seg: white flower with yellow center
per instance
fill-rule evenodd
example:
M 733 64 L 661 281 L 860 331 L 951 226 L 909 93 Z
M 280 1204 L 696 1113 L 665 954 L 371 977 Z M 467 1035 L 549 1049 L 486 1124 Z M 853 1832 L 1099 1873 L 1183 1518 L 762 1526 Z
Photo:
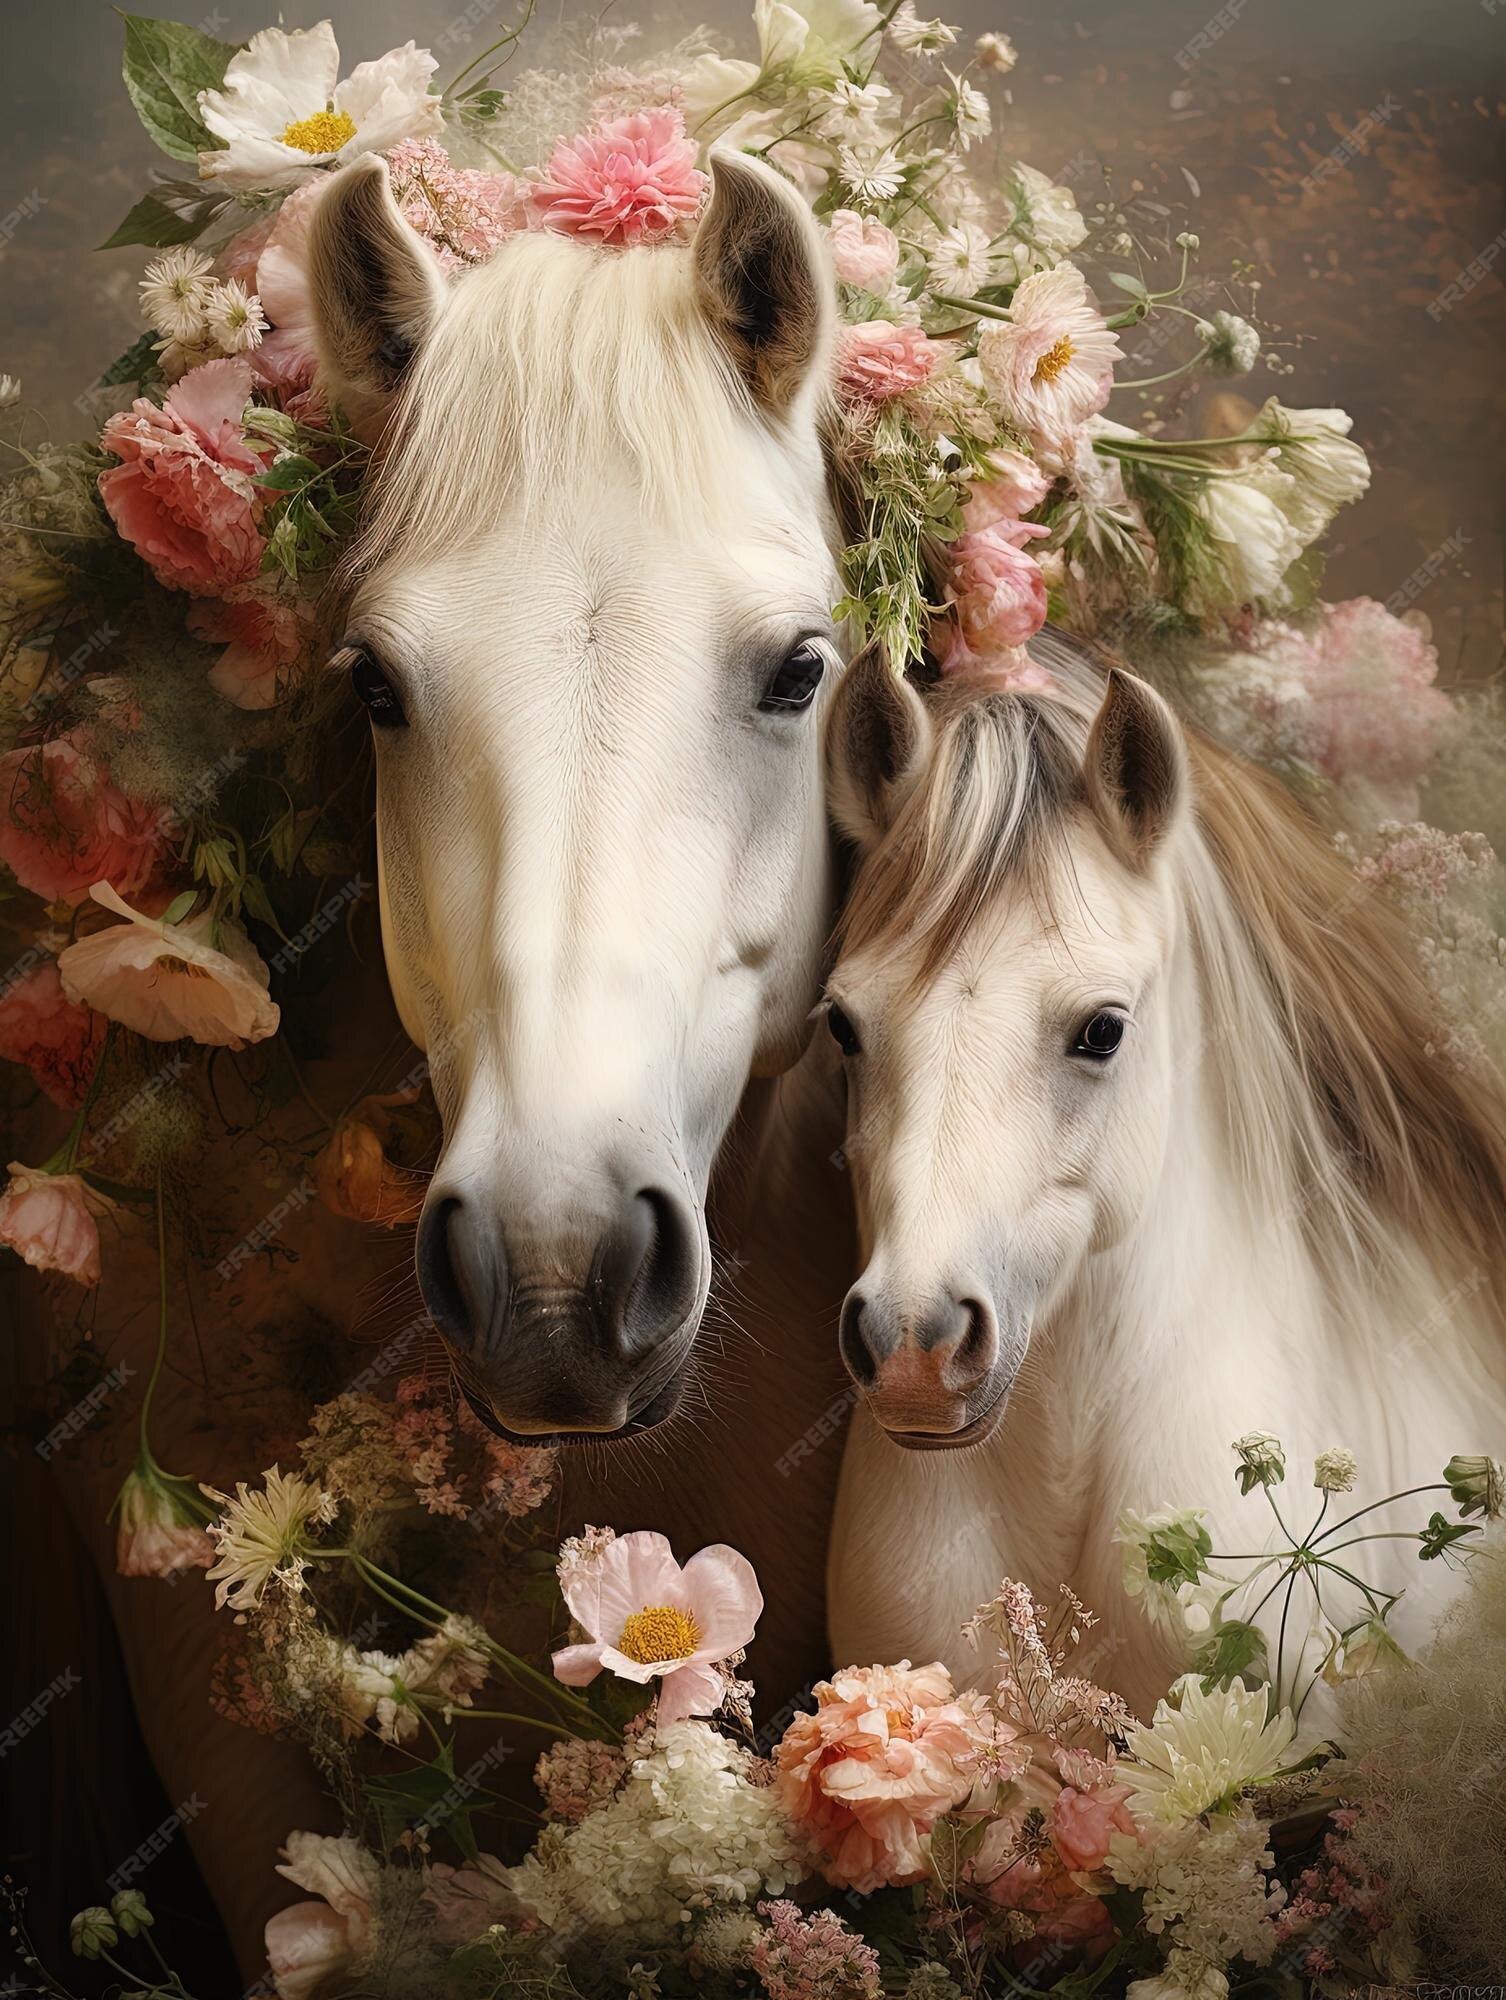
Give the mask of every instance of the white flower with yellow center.
M 139 287 L 142 311 L 149 324 L 170 342 L 193 342 L 201 340 L 214 287 L 210 278 L 211 259 L 187 246 L 170 249 L 148 265 Z
M 991 279 L 994 265 L 992 242 L 988 229 L 978 222 L 963 219 L 944 231 L 929 254 L 928 269 L 932 288 L 952 294 L 971 295 Z
M 217 1582 L 216 1604 L 242 1613 L 259 1608 L 265 1588 L 273 1581 L 292 1593 L 303 1589 L 302 1577 L 316 1548 L 308 1530 L 332 1521 L 337 1507 L 333 1497 L 314 1482 L 298 1475 L 283 1475 L 275 1465 L 264 1474 L 265 1488 L 255 1492 L 244 1482 L 238 1482 L 234 1498 L 207 1486 L 202 1489 L 222 1507 L 221 1516 L 206 1529 L 219 1551 L 218 1561 L 208 1572 L 209 1579 Z
M 207 326 L 219 350 L 227 356 L 257 348 L 269 326 L 260 298 L 239 281 L 232 279 L 215 286 L 207 311 Z
M 230 189 L 292 188 L 321 168 L 333 167 L 368 152 L 384 153 L 403 139 L 436 135 L 442 126 L 441 99 L 428 90 L 436 60 L 412 41 L 356 68 L 340 82 L 338 49 L 332 27 L 327 20 L 308 30 L 266 29 L 255 35 L 228 63 L 222 88 L 199 92 L 198 104 L 205 127 L 224 145 L 199 155 L 200 177 Z
M 1126 1734 L 1126 1749 L 1115 1770 L 1119 1782 L 1129 1788 L 1129 1810 L 1145 1824 L 1174 1827 L 1206 1813 L 1232 1808 L 1246 1788 L 1275 1777 L 1296 1730 L 1291 1714 L 1284 1709 L 1271 1716 L 1266 1689 L 1247 1690 L 1237 1678 L 1228 1688 L 1205 1692 L 1196 1676 L 1187 1676 L 1177 1685 L 1178 1705 L 1160 1701 L 1151 1725 L 1135 1724 Z

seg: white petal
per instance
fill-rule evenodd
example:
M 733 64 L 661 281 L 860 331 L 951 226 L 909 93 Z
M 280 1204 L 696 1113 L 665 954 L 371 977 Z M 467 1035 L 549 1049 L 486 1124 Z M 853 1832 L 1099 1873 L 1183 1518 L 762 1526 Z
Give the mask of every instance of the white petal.
M 274 27 L 258 32 L 227 66 L 223 89 L 200 93 L 200 112 L 210 130 L 227 139 L 246 131 L 275 136 L 292 124 L 327 108 L 338 80 L 338 51 L 331 23 L 324 21 L 310 29 L 287 32 Z
M 417 110 L 428 96 L 430 81 L 437 66 L 434 57 L 411 41 L 376 59 L 360 63 L 332 93 L 335 109 L 347 113 L 359 127 L 372 118 L 379 108 L 400 101 Z
M 279 140 L 247 132 L 234 138 L 227 147 L 199 153 L 199 178 L 214 181 L 229 189 L 293 187 L 305 180 L 312 171 L 336 157 L 332 154 L 312 155 L 286 145 Z

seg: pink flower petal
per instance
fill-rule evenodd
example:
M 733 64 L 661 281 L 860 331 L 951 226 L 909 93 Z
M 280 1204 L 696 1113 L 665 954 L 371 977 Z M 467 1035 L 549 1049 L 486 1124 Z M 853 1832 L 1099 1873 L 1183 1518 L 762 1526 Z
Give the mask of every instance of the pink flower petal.
M 716 1544 L 699 1551 L 684 1565 L 683 1578 L 690 1608 L 700 1635 L 697 1657 L 721 1659 L 750 1642 L 764 1604 L 755 1571 L 746 1558 L 728 1545 Z
M 665 1676 L 660 1687 L 657 1706 L 657 1719 L 660 1724 L 668 1724 L 696 1716 L 710 1715 L 720 1706 L 725 1687 L 723 1677 L 708 1664 L 690 1663 Z

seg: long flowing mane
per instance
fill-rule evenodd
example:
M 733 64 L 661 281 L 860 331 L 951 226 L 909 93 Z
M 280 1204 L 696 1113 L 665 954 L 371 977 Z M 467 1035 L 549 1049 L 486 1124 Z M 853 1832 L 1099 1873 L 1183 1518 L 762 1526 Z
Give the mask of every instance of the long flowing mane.
M 1436 1006 L 1399 915 L 1336 850 L 1320 825 L 1273 780 L 1189 726 L 1197 811 L 1182 863 L 1184 907 L 1205 1001 L 1205 1057 L 1223 1103 L 1234 1168 L 1271 1211 L 1300 1220 L 1315 1248 L 1373 1275 L 1409 1249 L 1494 1286 L 1506 1273 L 1506 1085 L 1485 1059 L 1468 1067 L 1443 1049 Z M 1081 649 L 1048 637 L 1034 647 L 1057 681 L 1054 694 L 982 692 L 957 683 L 929 697 L 936 732 L 930 765 L 861 874 L 842 921 L 843 944 L 856 949 L 921 939 L 920 978 L 935 972 L 1009 881 L 1042 884 L 1085 798 L 1080 774 L 1089 730 L 1104 690 L 1104 668 Z

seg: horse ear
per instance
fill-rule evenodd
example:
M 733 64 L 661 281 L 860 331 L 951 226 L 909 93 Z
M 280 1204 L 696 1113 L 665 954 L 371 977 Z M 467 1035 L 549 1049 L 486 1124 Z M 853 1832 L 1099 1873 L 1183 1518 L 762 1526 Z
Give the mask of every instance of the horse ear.
M 403 217 L 392 194 L 387 164 L 370 154 L 335 175 L 314 210 L 309 233 L 308 264 L 319 346 L 326 376 L 336 395 L 385 400 L 397 389 L 412 358 L 436 322 L 445 302 L 445 281 L 435 256 Z
M 711 154 L 712 191 L 694 242 L 694 271 L 699 302 L 759 407 L 776 416 L 785 415 L 809 382 L 823 378 L 835 317 L 833 279 L 809 208 L 798 192 L 771 167 L 728 149 Z
M 1116 847 L 1131 866 L 1143 867 L 1181 818 L 1190 800 L 1190 777 L 1183 730 L 1167 703 L 1144 681 L 1119 669 L 1110 669 L 1105 696 L 1089 733 L 1083 776 L 1091 807 Z
M 884 834 L 927 759 L 933 735 L 931 719 L 921 694 L 905 677 L 895 674 L 882 652 L 872 648 L 849 667 L 833 703 L 825 740 L 829 806 L 839 829 L 861 849 L 871 849 Z

